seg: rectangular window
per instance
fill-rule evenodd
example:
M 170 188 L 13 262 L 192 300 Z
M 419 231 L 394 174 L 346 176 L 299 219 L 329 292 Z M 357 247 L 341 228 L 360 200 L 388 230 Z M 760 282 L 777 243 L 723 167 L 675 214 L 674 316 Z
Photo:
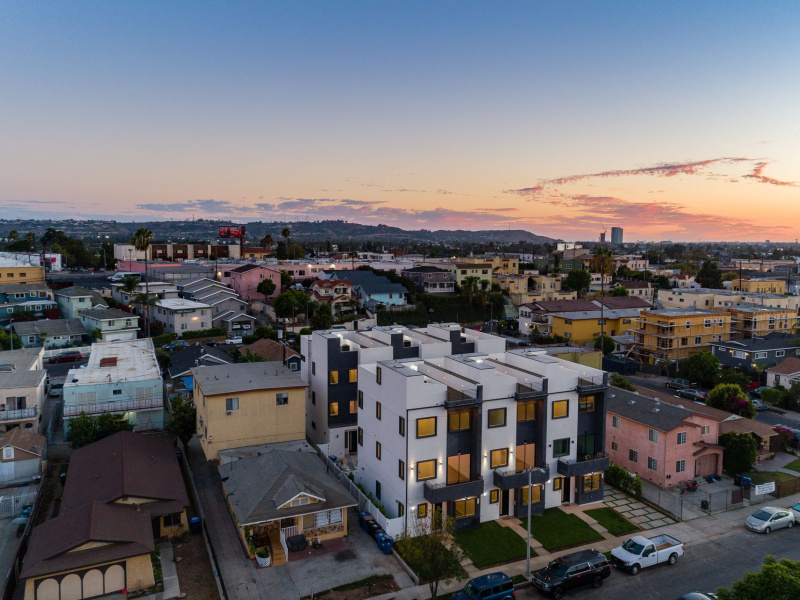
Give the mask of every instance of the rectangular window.
M 288 393 L 277 393 L 276 396 L 276 405 L 281 406 L 288 405 L 289 400 L 289 396 Z
M 470 481 L 470 472 L 471 458 L 469 454 L 458 454 L 447 458 L 447 485 L 463 483 Z
M 350 369 L 349 372 L 349 381 L 350 383 L 354 383 L 358 381 L 358 377 L 357 376 L 358 372 L 357 369 Z
M 648 434 L 649 441 L 654 443 L 658 443 L 659 435 L 658 436 L 658 431 L 651 429 L 649 429 Z
M 418 505 L 417 510 L 417 514 L 418 518 L 423 519 L 421 518 L 426 518 L 428 513 L 428 505 L 427 503 L 423 503 Z
M 515 468 L 516 472 L 521 472 L 528 468 L 534 467 L 535 457 L 535 444 L 525 444 L 521 445 L 517 445 L 516 448 Z
M 315 365 L 315 361 L 314 363 L 313 361 L 311 366 L 312 368 L 312 375 L 315 375 L 316 371 Z
M 476 498 L 466 498 L 466 499 L 454 501 L 455 519 L 473 516 L 476 514 Z
M 363 409 L 363 391 L 359 390 L 358 393 L 358 408 Z
M 583 397 L 579 398 L 579 413 L 594 412 L 595 404 L 595 399 L 593 395 L 588 397 Z
M 776 352 L 776 357 L 781 357 L 785 356 L 785 351 L 783 350 L 779 350 L 777 351 Z
M 173 514 L 163 515 L 163 526 L 168 527 L 181 526 L 181 513 L 171 513 Z
M 405 464 L 403 460 L 399 460 L 398 463 L 398 475 L 401 480 L 405 480 Z
M 677 434 L 677 444 L 680 445 L 686 444 L 687 436 L 686 432 L 680 432 L 678 433 Z
M 312 405 L 315 405 L 316 403 L 315 393 L 313 390 L 311 393 L 311 397 Z
M 363 447 L 363 429 L 360 427 L 358 427 L 357 434 L 357 440 L 359 445 Z
M 517 421 L 522 422 L 535 420 L 535 411 L 536 405 L 535 401 L 529 401 L 527 402 L 522 402 L 517 404 Z
M 590 492 L 599 490 L 601 486 L 601 473 L 594 473 L 593 474 L 583 475 L 583 492 Z
M 611 447 L 614 451 L 618 450 L 618 446 L 617 442 L 611 442 Z
M 376 499 L 380 500 L 381 498 L 381 484 L 380 482 L 376 480 Z
M 681 473 L 685 471 L 686 465 L 686 461 L 684 460 L 680 460 L 676 461 L 676 473 Z
M 404 437 L 405 435 L 405 418 L 401 416 L 400 418 L 399 416 L 398 428 L 398 432 L 400 436 Z
M 612 416 L 612 427 L 617 428 L 621 428 L 621 418 L 618 416 Z
M 398 517 L 403 517 L 405 513 L 405 509 L 404 504 L 399 502 L 398 505 Z
M 339 406 L 338 402 L 330 402 L 329 405 L 329 416 L 338 416 L 339 412 Z
M 236 398 L 226 398 L 226 411 L 231 411 L 240 409 L 239 408 L 239 401 L 238 397 Z
M 530 490 L 531 500 L 532 503 L 541 502 L 541 497 L 542 485 L 533 485 Z M 529 486 L 521 487 L 521 498 L 523 506 L 528 504 L 528 498 Z
M 658 461 L 652 457 L 648 457 L 648 469 L 655 471 L 659 470 L 658 469 Z
M 469 410 L 452 412 L 448 415 L 449 423 L 449 431 L 461 431 L 470 429 L 471 413 Z
M 358 404 L 356 400 L 351 400 L 349 403 L 349 413 L 352 414 L 357 414 L 358 410 Z
M 330 371 L 329 374 L 329 383 L 330 385 L 334 385 L 338 384 L 339 376 L 339 372 L 337 371 Z
M 501 448 L 503 449 L 492 450 L 490 454 L 490 465 L 492 469 L 496 468 L 508 466 L 508 448 Z
M 376 442 L 376 458 L 379 460 L 381 460 L 381 450 L 382 450 L 380 442 Z
M 502 427 L 506 425 L 506 408 L 501 408 L 497 409 L 490 409 L 488 412 L 488 427 L 491 428 Z
M 381 371 L 381 367 L 376 367 L 376 381 L 379 386 L 380 386 L 382 377 L 380 376 L 382 375 Z
M 376 418 L 381 421 L 382 413 L 382 407 L 380 402 L 376 402 Z
M 436 478 L 437 474 L 437 464 L 436 460 L 428 460 L 426 461 L 421 461 L 417 463 L 417 481 L 423 481 Z
M 423 438 L 436 436 L 437 432 L 437 417 L 429 417 L 427 418 L 417 419 L 416 423 L 417 427 L 417 438 Z
M 113 391 L 113 395 L 122 395 L 122 390 L 120 389 L 114 389 Z
M 494 489 L 490 491 L 490 495 L 489 500 L 490 504 L 494 504 L 499 502 L 499 491 L 498 489 Z
M 633 450 L 629 448 L 629 459 L 631 462 L 638 463 L 638 451 Z
M 708 425 L 704 425 L 702 426 L 701 427 L 701 435 L 705 435 L 710 433 L 710 426 Z
M 570 438 L 561 438 L 553 441 L 553 457 L 555 458 L 569 455 L 570 451 Z
M 553 402 L 552 407 L 552 418 L 555 419 L 565 418 L 568 417 L 569 412 L 568 408 L 569 404 L 568 400 L 562 400 Z

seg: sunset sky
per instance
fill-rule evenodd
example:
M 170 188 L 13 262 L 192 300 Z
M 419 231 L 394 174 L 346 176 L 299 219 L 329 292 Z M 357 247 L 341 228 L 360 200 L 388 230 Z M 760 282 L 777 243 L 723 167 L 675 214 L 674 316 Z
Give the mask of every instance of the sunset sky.
M 595 239 L 603 227 L 623 226 L 626 240 L 795 240 L 800 234 L 800 4 L 796 2 L 350 2 L 346 1 L 222 2 L 70 2 L 5 2 L 0 5 L 0 217 L 157 219 L 203 217 L 249 220 L 309 220 L 335 218 L 416 229 L 518 228 L 566 240 Z

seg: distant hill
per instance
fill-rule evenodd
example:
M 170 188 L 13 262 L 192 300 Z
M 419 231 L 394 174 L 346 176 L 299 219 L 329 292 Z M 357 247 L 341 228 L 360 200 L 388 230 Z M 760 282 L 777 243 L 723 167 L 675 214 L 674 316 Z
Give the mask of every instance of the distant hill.
M 345 221 L 253 222 L 242 223 L 226 220 L 186 220 L 125 222 L 90 220 L 21 220 L 0 220 L 0 238 L 13 228 L 20 232 L 32 231 L 39 237 L 49 226 L 64 231 L 70 236 L 85 237 L 107 235 L 111 241 L 130 238 L 135 230 L 143 226 L 152 230 L 156 241 L 189 241 L 216 240 L 220 225 L 246 225 L 247 243 L 255 243 L 269 233 L 278 241 L 282 229 L 289 227 L 292 232 L 292 239 L 299 241 L 339 241 L 346 240 L 359 241 L 414 242 L 517 243 L 546 244 L 555 240 L 520 229 L 502 230 L 410 230 L 384 225 L 367 225 Z

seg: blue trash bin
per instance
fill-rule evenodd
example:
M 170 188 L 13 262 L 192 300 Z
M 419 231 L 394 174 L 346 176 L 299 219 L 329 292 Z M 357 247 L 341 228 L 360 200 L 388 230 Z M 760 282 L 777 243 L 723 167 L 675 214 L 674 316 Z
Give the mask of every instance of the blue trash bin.
M 365 517 L 369 515 L 370 513 L 362 511 L 363 512 L 359 512 L 359 526 L 363 529 L 365 530 Z
M 201 529 L 201 521 L 199 517 L 192 517 L 190 520 L 190 533 L 195 534 L 200 533 Z
M 388 555 L 392 554 L 392 551 L 394 540 L 391 536 L 385 535 L 382 539 L 379 547 L 384 554 Z
M 388 537 L 383 531 L 376 533 L 375 537 L 376 545 L 380 548 L 383 541 L 386 537 Z
M 751 477 L 747 476 L 742 476 L 742 486 L 745 488 L 749 489 L 751 486 Z

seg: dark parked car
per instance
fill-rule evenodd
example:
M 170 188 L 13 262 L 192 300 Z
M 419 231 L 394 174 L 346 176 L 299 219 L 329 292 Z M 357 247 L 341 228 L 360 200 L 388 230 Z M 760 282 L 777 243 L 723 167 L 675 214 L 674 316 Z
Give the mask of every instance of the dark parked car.
M 546 567 L 535 572 L 532 578 L 532 582 L 539 590 L 552 594 L 553 598 L 560 599 L 567 590 L 591 584 L 595 588 L 601 587 L 604 579 L 610 576 L 611 572 L 610 564 L 604 555 L 594 550 L 584 550 L 562 556 L 553 561 Z
M 699 402 L 705 403 L 707 399 L 707 394 L 699 390 L 691 388 L 685 388 L 677 391 L 678 396 Z
M 452 595 L 451 600 L 513 600 L 516 598 L 513 584 L 509 576 L 501 572 L 495 572 L 473 579 L 461 590 L 456 592 Z
M 51 357 L 48 362 L 50 364 L 58 364 L 62 363 L 75 362 L 80 360 L 84 357 L 79 351 L 64 351 L 55 356 Z
M 665 386 L 668 388 L 677 389 L 681 389 L 693 386 L 690 381 L 686 379 L 680 378 L 671 378 L 666 381 Z
M 184 341 L 176 341 L 166 345 L 162 348 L 167 351 L 172 351 L 188 347 L 188 342 Z

